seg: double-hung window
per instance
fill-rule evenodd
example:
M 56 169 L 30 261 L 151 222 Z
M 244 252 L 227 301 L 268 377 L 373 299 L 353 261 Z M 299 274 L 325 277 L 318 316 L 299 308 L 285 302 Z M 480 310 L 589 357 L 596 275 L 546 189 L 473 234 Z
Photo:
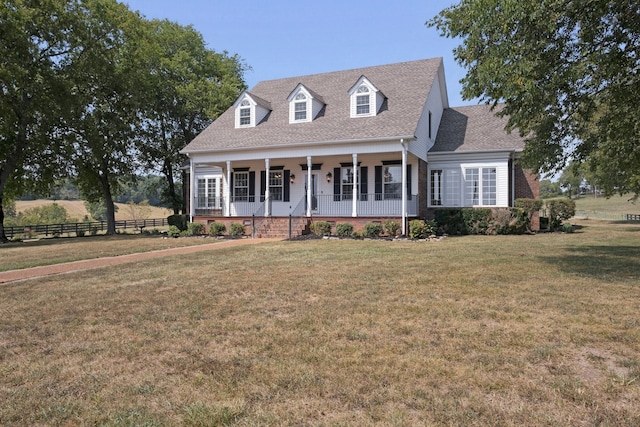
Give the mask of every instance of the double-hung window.
M 196 182 L 197 190 L 197 194 L 196 207 L 202 209 L 215 209 L 220 208 L 219 188 L 219 178 L 209 177 L 199 177 Z
M 402 166 L 383 166 L 383 189 L 384 199 L 402 199 Z
M 269 189 L 271 200 L 278 201 L 283 201 L 283 189 L 284 185 L 283 172 L 281 169 L 276 171 L 269 171 Z
M 242 126 L 246 126 L 251 124 L 251 111 L 250 104 L 248 100 L 243 100 L 240 106 L 239 115 L 239 124 Z
M 342 200 L 351 200 L 353 196 L 354 172 L 353 167 L 341 167 L 341 175 L 340 179 L 341 185 L 341 190 Z M 359 172 L 358 175 L 359 178 Z
M 443 205 L 442 182 L 443 184 L 443 170 L 440 169 L 436 170 L 431 170 L 431 206 L 439 206 Z
M 490 168 L 482 168 L 482 205 L 497 205 L 496 192 L 496 175 L 497 175 L 495 166 Z
M 294 117 L 296 121 L 301 121 L 307 119 L 307 101 L 306 97 L 302 92 L 296 96 L 294 106 Z
M 363 85 L 358 88 L 356 98 L 356 115 L 368 115 L 370 112 L 370 92 L 367 86 Z
M 241 171 L 243 172 L 234 172 L 233 183 L 233 197 L 235 202 L 242 201 L 249 201 L 249 172 Z

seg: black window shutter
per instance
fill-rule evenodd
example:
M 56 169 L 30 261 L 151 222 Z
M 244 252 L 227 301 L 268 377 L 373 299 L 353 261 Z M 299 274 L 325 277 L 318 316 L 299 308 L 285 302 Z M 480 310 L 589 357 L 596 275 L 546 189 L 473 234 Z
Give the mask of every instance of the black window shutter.
M 283 191 L 283 201 L 285 202 L 289 202 L 290 200 L 290 170 L 284 170 L 283 179 L 284 179 L 283 186 L 284 186 Z
M 234 187 L 233 182 L 234 184 L 235 173 L 231 173 L 231 178 L 229 184 L 229 196 L 231 199 L 231 201 L 234 201 Z
M 256 188 L 255 181 L 255 171 L 250 171 L 249 174 L 249 199 L 250 203 L 255 201 L 255 186 Z
M 266 180 L 266 171 L 261 171 L 260 182 L 260 201 L 263 202 L 265 201 Z
M 382 184 L 383 186 L 382 179 L 382 166 L 375 166 L 375 200 L 382 200 Z
M 409 164 L 408 163 L 406 167 L 407 173 L 407 183 L 406 181 L 407 189 L 407 200 L 411 200 L 412 199 L 411 188 L 412 188 L 411 181 L 411 165 Z
M 334 168 L 333 174 L 334 184 L 334 201 L 340 201 L 341 199 L 341 169 L 339 168 Z
M 368 167 L 364 166 L 360 168 L 360 200 L 363 201 L 367 201 L 368 195 Z

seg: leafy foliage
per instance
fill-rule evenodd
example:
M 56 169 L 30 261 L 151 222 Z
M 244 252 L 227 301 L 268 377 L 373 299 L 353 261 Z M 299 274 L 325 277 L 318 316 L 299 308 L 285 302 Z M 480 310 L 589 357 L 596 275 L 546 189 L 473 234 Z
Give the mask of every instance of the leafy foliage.
M 182 231 L 187 229 L 187 225 L 189 221 L 189 216 L 187 215 L 174 214 L 167 217 L 168 224 L 170 225 L 174 225 L 175 226 Z
M 320 236 L 327 236 L 331 234 L 331 225 L 329 222 L 325 221 L 317 221 L 311 224 L 311 230 L 315 235 Z
M 549 229 L 552 231 L 557 229 L 561 226 L 563 221 L 572 218 L 575 214 L 576 205 L 574 200 L 566 198 L 559 199 L 548 200 L 545 205 L 547 216 L 549 220 Z
M 398 221 L 388 219 L 390 220 L 385 220 L 383 223 L 384 232 L 389 236 L 396 236 L 400 230 L 401 229 L 401 225 Z
M 225 224 L 217 222 L 213 222 L 209 224 L 209 234 L 212 236 L 220 236 L 224 234 L 225 231 L 226 233 L 226 228 Z
M 363 233 L 364 237 L 372 238 L 376 238 L 380 236 L 381 233 L 382 235 L 383 228 L 382 224 L 378 223 L 367 223 L 364 227 L 364 231 Z
M 535 213 L 539 212 L 543 205 L 543 201 L 539 199 L 520 198 L 515 200 L 515 207 L 522 209 L 526 217 L 526 227 L 528 231 L 531 231 L 531 225 L 533 217 Z
M 189 236 L 196 236 L 205 234 L 205 226 L 203 223 L 197 222 L 189 222 L 187 226 L 187 231 Z
M 341 223 L 336 225 L 336 235 L 340 237 L 349 237 L 353 234 L 354 230 L 354 228 L 352 224 L 348 223 Z
M 566 0 L 501 0 L 487 1 L 464 0 L 442 11 L 427 24 L 436 27 L 447 37 L 460 38 L 463 43 L 454 50 L 456 61 L 468 70 L 463 80 L 463 98 L 468 99 L 479 98 L 497 108 L 498 114 L 508 116 L 508 131 L 518 130 L 527 140 L 524 156 L 527 165 L 539 171 L 560 171 L 571 159 L 586 163 L 606 194 L 640 193 L 640 151 L 636 149 L 640 142 L 640 111 L 637 107 L 640 94 L 640 7 L 636 1 L 619 0 L 572 1 Z
M 231 223 L 229 227 L 229 235 L 235 237 L 241 236 L 245 234 L 245 227 L 243 224 L 239 223 Z

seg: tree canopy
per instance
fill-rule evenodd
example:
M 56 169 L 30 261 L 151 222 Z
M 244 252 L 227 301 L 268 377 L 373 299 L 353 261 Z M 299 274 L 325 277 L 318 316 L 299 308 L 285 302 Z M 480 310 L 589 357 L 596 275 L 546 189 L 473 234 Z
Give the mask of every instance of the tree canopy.
M 461 39 L 461 45 L 454 50 L 455 60 L 468 70 L 462 81 L 464 99 L 478 98 L 498 108 L 499 114 L 509 117 L 507 130 L 520 132 L 527 140 L 523 158 L 526 165 L 540 172 L 558 172 L 571 160 L 583 163 L 598 177 L 598 184 L 605 194 L 626 193 L 640 194 L 640 21 L 640 3 L 629 0 L 464 0 L 442 11 L 426 24 L 438 28 L 444 36 Z

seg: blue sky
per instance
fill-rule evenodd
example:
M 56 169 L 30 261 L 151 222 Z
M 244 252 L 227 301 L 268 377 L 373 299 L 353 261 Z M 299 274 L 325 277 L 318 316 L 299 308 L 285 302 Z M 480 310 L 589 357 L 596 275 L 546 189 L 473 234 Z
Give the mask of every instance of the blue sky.
M 450 106 L 477 104 L 477 100 L 462 102 L 459 81 L 466 72 L 454 62 L 452 50 L 458 45 L 457 41 L 440 37 L 436 29 L 427 27 L 424 23 L 443 9 L 459 2 L 452 0 L 324 0 L 317 1 L 265 0 L 122 0 L 134 10 L 139 10 L 146 18 L 168 19 L 184 25 L 191 25 L 203 35 L 208 48 L 239 55 L 252 69 L 245 74 L 245 80 L 250 88 L 260 81 L 436 57 L 443 56 Z

